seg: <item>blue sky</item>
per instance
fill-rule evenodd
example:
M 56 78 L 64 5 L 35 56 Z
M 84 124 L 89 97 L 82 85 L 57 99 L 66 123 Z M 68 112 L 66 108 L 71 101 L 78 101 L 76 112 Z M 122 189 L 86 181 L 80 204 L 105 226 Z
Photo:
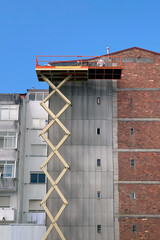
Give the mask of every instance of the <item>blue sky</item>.
M 81 55 L 96 56 L 106 54 L 106 47 L 109 46 L 111 52 L 117 51 L 136 46 L 150 50 L 160 52 L 160 13 L 159 15 L 160 4 L 159 0 L 103 0 L 83 0 L 79 1 L 67 0 L 48 0 L 44 1 L 40 0 L 28 0 L 26 1 L 20 0 L 1 1 L 0 16 L 0 30 L 1 34 L 0 43 L 0 64 L 1 82 L 0 93 L 25 93 L 27 89 L 34 88 L 47 88 L 48 86 L 44 83 L 39 83 L 35 73 L 35 55 Z

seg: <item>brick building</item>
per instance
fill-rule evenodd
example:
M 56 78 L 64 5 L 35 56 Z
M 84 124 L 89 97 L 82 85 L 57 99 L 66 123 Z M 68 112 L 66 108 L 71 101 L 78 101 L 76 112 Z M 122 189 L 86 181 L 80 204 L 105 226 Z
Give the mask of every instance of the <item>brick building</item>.
M 48 82 L 50 94 L 46 101 L 49 100 L 49 110 L 44 106 L 49 115 L 49 132 L 48 137 L 51 142 L 46 141 L 50 149 L 49 156 L 55 155 L 55 146 L 62 146 L 60 152 L 69 165 L 60 166 L 61 157 L 48 157 L 47 162 L 47 168 L 49 173 L 42 167 L 48 178 L 47 194 L 43 203 L 47 213 L 47 224 L 48 230 L 44 239 L 61 239 L 80 240 L 84 239 L 113 240 L 155 240 L 160 239 L 160 205 L 159 201 L 160 189 L 159 157 L 160 153 L 160 111 L 158 105 L 160 98 L 160 54 L 140 48 L 135 47 L 125 50 L 90 59 L 83 59 L 77 55 L 77 60 L 67 61 L 56 61 L 41 65 L 45 61 L 36 62 L 36 69 L 38 80 Z M 54 180 L 61 190 L 63 195 L 52 191 L 56 185 L 49 176 L 59 180 Z M 55 121 L 53 112 L 68 129 L 70 133 L 58 122 L 51 128 Z M 72 107 L 63 115 L 62 100 L 66 103 L 65 110 L 72 102 Z M 66 237 L 57 229 L 53 218 L 57 213 L 56 221 Z M 63 209 L 69 204 L 60 218 L 58 211 L 62 205 L 63 200 Z M 71 134 L 70 138 L 66 142 L 61 140 L 65 133 L 67 137 Z M 66 174 L 61 181 L 64 166 Z M 64 83 L 61 93 L 57 90 Z M 52 95 L 56 92 L 60 96 Z M 42 135 L 46 139 L 44 135 L 45 130 Z
M 143 239 L 148 240 L 155 240 L 160 239 L 160 232 L 159 228 L 160 222 L 160 204 L 159 200 L 160 194 L 160 137 L 160 112 L 159 108 L 160 98 L 160 54 L 155 52 L 150 51 L 135 47 L 117 52 L 112 54 L 115 56 L 122 56 L 123 62 L 122 78 L 115 83 L 113 95 L 113 142 L 114 164 L 114 207 L 115 229 L 115 240 Z

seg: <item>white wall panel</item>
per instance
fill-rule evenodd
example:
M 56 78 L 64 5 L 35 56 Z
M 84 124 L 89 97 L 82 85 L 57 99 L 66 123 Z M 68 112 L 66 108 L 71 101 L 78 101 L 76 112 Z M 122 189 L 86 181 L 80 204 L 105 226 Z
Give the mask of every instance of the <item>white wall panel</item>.
M 45 226 L 40 226 L 26 225 L 13 225 L 7 226 L 1 225 L 0 228 L 0 240 L 26 240 L 31 239 L 38 240 L 42 239 L 43 235 L 45 234 L 46 228 Z

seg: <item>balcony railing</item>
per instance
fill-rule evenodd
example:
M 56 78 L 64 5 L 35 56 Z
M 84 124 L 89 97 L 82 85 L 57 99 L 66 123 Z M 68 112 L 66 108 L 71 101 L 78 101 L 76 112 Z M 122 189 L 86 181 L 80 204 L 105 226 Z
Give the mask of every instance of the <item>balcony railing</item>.
M 54 68 L 59 67 L 75 67 L 73 66 L 82 67 L 82 68 L 85 67 L 91 68 L 96 67 L 102 67 L 114 69 L 122 69 L 122 57 L 120 56 L 116 57 L 118 56 L 58 56 L 38 55 L 40 56 L 36 56 L 36 67 Z M 98 62 L 102 60 L 103 61 L 103 65 L 99 65 Z
M 13 208 L 0 208 L 0 222 L 4 222 L 5 223 L 7 221 L 14 221 L 15 219 L 15 209 Z
M 0 192 L 9 192 L 7 191 L 15 192 L 17 189 L 17 179 L 13 178 L 0 178 Z

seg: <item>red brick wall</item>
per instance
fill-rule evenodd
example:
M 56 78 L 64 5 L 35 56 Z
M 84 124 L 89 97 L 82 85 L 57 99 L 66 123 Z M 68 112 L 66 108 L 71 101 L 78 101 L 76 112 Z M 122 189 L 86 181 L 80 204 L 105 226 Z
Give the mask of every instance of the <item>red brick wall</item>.
M 160 118 L 160 92 L 158 88 L 160 88 L 160 55 L 144 50 L 134 48 L 129 50 L 118 53 L 117 56 L 122 56 L 123 62 L 122 79 L 118 80 L 118 89 L 123 88 L 123 91 L 117 91 L 118 113 L 118 118 Z M 160 185 L 144 184 L 133 184 L 132 182 L 128 184 L 119 184 L 119 200 L 120 214 L 160 214 Z M 118 152 L 119 170 L 119 181 L 160 181 L 160 153 L 156 152 Z M 118 121 L 118 148 L 133 149 L 160 149 L 160 121 Z M 120 240 L 144 239 L 145 240 L 156 240 L 160 239 L 160 218 L 151 218 L 147 219 L 139 218 L 129 218 L 120 218 Z M 138 63 L 138 61 L 143 58 L 149 58 L 153 61 L 149 63 Z M 130 167 L 130 159 L 135 158 L 135 167 Z M 137 225 L 137 234 L 132 233 L 132 225 Z M 136 196 L 136 199 L 131 199 L 131 192 L 135 192 Z M 153 88 L 158 90 L 147 91 L 143 88 Z M 130 135 L 130 128 L 134 128 L 134 134 Z M 130 91 L 124 88 L 136 88 Z M 125 58 L 130 58 L 130 61 L 135 61 L 133 62 L 124 62 L 129 60 Z M 134 90 L 137 88 L 143 89 L 142 91 Z
M 144 149 L 142 148 L 149 149 L 159 149 L 160 147 L 160 122 L 153 121 L 130 121 L 126 122 L 122 121 L 119 121 L 118 124 L 118 144 L 119 148 L 128 148 L 135 149 L 133 148 Z M 130 133 L 130 128 L 134 128 L 134 133 L 132 136 Z
M 120 184 L 119 187 L 120 210 L 120 213 L 123 214 L 160 214 L 160 200 L 159 202 L 160 194 L 160 185 L 137 184 L 136 184 Z M 135 199 L 131 199 L 131 192 L 135 192 L 136 196 L 136 198 Z
M 120 240 L 159 240 L 160 238 L 160 219 L 158 218 L 143 218 L 139 219 L 135 218 L 120 218 Z M 136 225 L 137 227 L 137 232 L 136 234 L 132 233 L 132 225 Z
M 123 64 L 122 79 L 118 81 L 118 88 L 160 88 L 160 80 L 159 82 L 160 76 L 160 55 L 155 54 L 147 51 L 145 51 L 138 49 L 132 49 L 132 50 L 121 52 L 117 54 L 113 54 L 116 56 L 122 56 L 122 58 L 127 57 L 137 58 L 141 58 L 145 57 L 153 59 L 153 63 L 143 63 L 123 62 Z
M 157 106 L 160 106 L 160 92 L 158 91 L 121 91 L 119 92 L 118 93 L 118 117 L 121 118 L 160 118 L 160 107 Z
M 121 88 L 160 88 L 160 80 L 159 82 L 160 76 L 160 66 L 158 65 L 157 67 L 156 62 L 155 60 L 154 63 L 123 63 L 123 75 L 121 80 L 119 81 L 118 82 L 118 87 Z M 154 72 L 153 70 L 154 67 Z
M 139 153 L 134 152 L 130 153 L 131 152 L 123 152 L 125 153 L 119 152 L 118 156 L 119 162 L 119 180 L 124 181 L 138 181 L 142 180 L 149 181 L 160 181 L 160 153 L 153 152 L 137 152 Z M 135 159 L 135 166 L 133 167 L 131 167 L 130 163 L 130 159 Z

